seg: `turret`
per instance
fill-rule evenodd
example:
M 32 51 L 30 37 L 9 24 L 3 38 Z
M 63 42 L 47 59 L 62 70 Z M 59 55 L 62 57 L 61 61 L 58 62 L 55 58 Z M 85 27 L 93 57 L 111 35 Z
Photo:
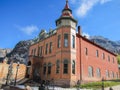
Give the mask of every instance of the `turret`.
M 56 20 L 56 25 L 58 28 L 62 26 L 70 26 L 76 29 L 77 24 L 77 20 L 74 19 L 72 14 L 72 10 L 70 9 L 68 4 L 68 0 L 66 0 L 66 3 L 64 9 L 62 10 L 62 14 L 59 19 Z

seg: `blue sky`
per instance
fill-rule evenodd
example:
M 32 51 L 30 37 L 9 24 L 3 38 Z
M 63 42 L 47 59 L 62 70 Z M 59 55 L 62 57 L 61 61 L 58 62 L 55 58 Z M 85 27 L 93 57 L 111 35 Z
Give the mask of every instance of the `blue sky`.
M 31 39 L 38 35 L 41 29 L 46 29 L 46 31 L 49 31 L 50 28 L 54 29 L 56 28 L 55 24 L 55 20 L 59 18 L 61 14 L 62 9 L 63 9 L 65 4 L 65 0 L 0 0 L 0 48 L 13 48 L 16 44 L 18 42 L 21 40 L 26 40 Z M 74 18 L 78 20 L 78 25 L 81 25 L 83 33 L 91 36 L 95 35 L 99 35 L 107 38 L 114 41 L 120 40 L 119 36 L 120 36 L 120 11 L 120 0 L 69 0 L 69 5 L 72 10 L 73 10 L 73 14 Z

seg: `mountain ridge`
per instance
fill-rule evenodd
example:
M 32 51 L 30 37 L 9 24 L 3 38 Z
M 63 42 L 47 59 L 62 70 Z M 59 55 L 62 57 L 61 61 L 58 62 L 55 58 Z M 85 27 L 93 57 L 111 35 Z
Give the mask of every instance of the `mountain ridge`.
M 20 61 L 22 63 L 27 64 L 29 53 L 29 49 L 30 45 L 35 44 L 33 43 L 38 42 L 39 39 L 37 38 L 33 38 L 35 39 L 20 41 L 18 42 L 13 49 L 13 51 L 12 49 L 9 53 L 5 53 L 7 54 L 3 56 L 6 57 L 8 57 L 10 63 L 11 60 L 14 60 L 14 62 Z M 114 41 L 110 40 L 107 38 L 105 38 L 101 36 L 90 36 L 88 39 L 91 41 L 95 41 L 93 42 L 108 50 L 114 53 L 119 54 L 120 54 L 120 40 L 118 41 Z

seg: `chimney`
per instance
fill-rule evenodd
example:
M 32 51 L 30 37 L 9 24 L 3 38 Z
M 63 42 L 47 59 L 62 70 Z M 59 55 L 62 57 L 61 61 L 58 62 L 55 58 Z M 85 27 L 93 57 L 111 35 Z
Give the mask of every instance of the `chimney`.
M 81 26 L 78 26 L 78 34 L 81 35 L 82 35 L 82 33 Z

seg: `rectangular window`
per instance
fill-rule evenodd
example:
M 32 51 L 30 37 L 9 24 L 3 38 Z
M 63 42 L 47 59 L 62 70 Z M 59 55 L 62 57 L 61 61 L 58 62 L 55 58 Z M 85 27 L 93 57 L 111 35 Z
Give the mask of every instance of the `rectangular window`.
M 108 56 L 108 60 L 110 63 L 110 56 Z
M 59 49 L 61 46 L 61 37 L 62 36 L 58 35 L 58 45 L 57 45 Z
M 33 48 L 31 51 L 31 55 L 33 55 Z
M 68 72 L 68 64 L 64 64 L 64 72 L 62 73 L 67 74 Z
M 40 46 L 39 49 L 39 56 L 42 56 L 42 46 Z
M 46 44 L 46 49 L 45 54 L 49 53 L 48 52 L 48 44 Z
M 59 60 L 57 60 L 56 65 L 56 73 L 59 73 L 60 69 L 60 64 Z
M 64 34 L 64 47 L 68 47 L 68 34 Z
M 102 59 L 105 59 L 105 55 L 106 54 L 102 53 Z
M 75 74 L 75 61 L 73 59 L 72 64 L 72 73 Z
M 52 42 L 50 42 L 49 53 L 52 53 Z
M 44 66 L 43 71 L 44 76 L 46 73 L 46 66 Z
M 51 66 L 48 66 L 48 74 L 51 74 Z
M 76 36 L 72 35 L 72 48 L 75 48 L 75 37 Z
M 88 55 L 88 50 L 89 49 L 85 48 L 85 55 Z
M 99 53 L 97 49 L 96 52 L 96 57 L 99 57 Z
M 36 53 L 36 47 L 34 50 L 34 57 Z
M 114 62 L 114 56 L 113 58 L 113 64 Z
M 40 54 L 40 47 L 38 47 L 38 57 Z

